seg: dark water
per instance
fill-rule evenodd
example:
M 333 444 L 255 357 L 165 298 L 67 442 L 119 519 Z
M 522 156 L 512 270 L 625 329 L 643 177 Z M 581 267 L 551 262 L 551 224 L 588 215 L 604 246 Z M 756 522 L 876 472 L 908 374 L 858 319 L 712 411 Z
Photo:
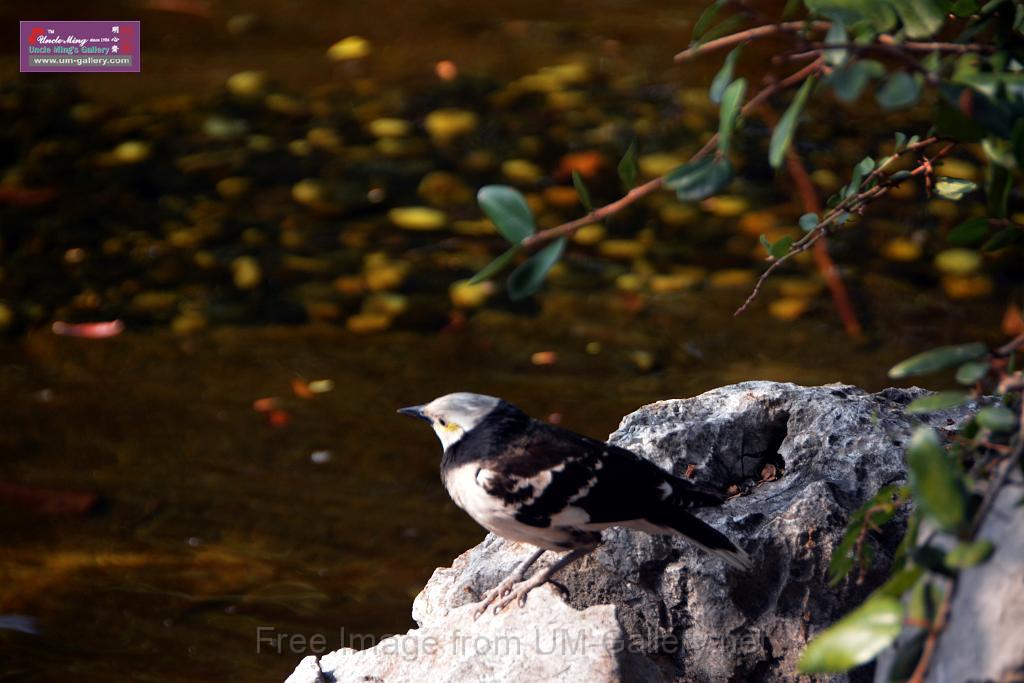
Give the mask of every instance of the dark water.
M 924 347 L 975 339 L 994 341 L 1015 275 L 990 262 L 997 293 L 967 302 L 949 300 L 926 260 L 911 266 L 886 262 L 871 248 L 935 219 L 917 204 L 877 222 L 879 238 L 835 241 L 869 339 L 855 342 L 843 333 L 827 294 L 818 292 L 795 322 L 773 318 L 765 303 L 779 295 L 782 281 L 768 285 L 766 300 L 740 319 L 730 316 L 750 285 L 637 295 L 614 287 L 614 278 L 555 282 L 535 305 L 515 308 L 499 302 L 445 324 L 418 324 L 369 335 L 353 334 L 335 321 L 278 327 L 260 319 L 212 325 L 192 335 L 173 334 L 164 321 L 146 320 L 111 340 L 72 339 L 51 334 L 47 324 L 63 310 L 59 306 L 0 342 L 0 483 L 9 487 L 0 502 L 0 680 L 279 680 L 308 651 L 278 636 L 323 634 L 329 650 L 349 643 L 352 636 L 400 632 L 410 627 L 410 601 L 436 566 L 445 565 L 484 536 L 447 498 L 437 478 L 439 446 L 423 425 L 398 417 L 394 409 L 459 389 L 502 395 L 536 415 L 595 436 L 607 435 L 623 415 L 645 403 L 749 379 L 774 379 L 809 384 L 843 381 L 875 390 L 886 386 L 885 368 Z M 696 8 L 678 3 L 499 3 L 351 3 L 168 3 L 80 3 L 36 3 L 33 18 L 142 17 L 144 74 L 77 78 L 85 97 L 120 105 L 181 92 L 207 99 L 237 70 L 263 68 L 299 92 L 339 76 L 322 57 L 327 45 L 348 34 L 366 35 L 375 47 L 370 72 L 381 83 L 429 90 L 438 58 L 496 79 L 521 75 L 575 53 L 598 55 L 610 70 L 635 71 L 646 84 L 702 84 L 716 63 L 690 71 L 669 68 L 672 53 L 684 44 Z M 741 236 L 719 215 L 671 237 L 685 246 L 683 263 L 756 269 L 754 236 Z M 408 295 L 421 283 L 436 308 L 448 309 L 446 285 L 435 276 L 403 286 Z M 224 29 L 230 16 L 253 11 L 261 21 L 251 33 L 235 37 Z M 252 402 L 276 396 L 288 424 L 273 426 Z M 1 226 L 8 244 L 20 244 L 42 217 Z M 332 380 L 332 390 L 301 398 L 291 387 L 294 380 Z M 788 188 L 763 179 L 751 191 L 785 202 Z M 96 495 L 87 514 L 53 511 L 54 500 L 73 506 Z M 16 92 L 27 85 L 1 60 L 0 73 Z M 575 255 L 572 268 L 594 270 L 597 258 Z M 47 289 L 30 280 L 18 291 L 28 298 Z M 537 366 L 533 353 L 553 350 L 555 363 Z M 400 255 L 416 247 L 394 239 L 386 245 Z M 834 151 L 826 146 L 811 152 L 823 164 Z M 708 238 L 708 226 L 731 230 L 729 236 Z M 20 10 L 4 7 L 0 18 L 17 20 Z M 806 281 L 814 267 L 804 263 L 797 269 Z M 856 132 L 856 112 L 845 121 Z

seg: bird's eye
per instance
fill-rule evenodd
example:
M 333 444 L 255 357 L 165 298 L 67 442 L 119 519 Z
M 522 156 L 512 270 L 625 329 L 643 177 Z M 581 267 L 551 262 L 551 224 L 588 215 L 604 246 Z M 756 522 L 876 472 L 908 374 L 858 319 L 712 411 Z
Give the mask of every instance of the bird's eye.
M 438 422 L 441 425 L 439 426 L 446 427 L 447 425 L 447 421 L 443 419 L 439 419 Z

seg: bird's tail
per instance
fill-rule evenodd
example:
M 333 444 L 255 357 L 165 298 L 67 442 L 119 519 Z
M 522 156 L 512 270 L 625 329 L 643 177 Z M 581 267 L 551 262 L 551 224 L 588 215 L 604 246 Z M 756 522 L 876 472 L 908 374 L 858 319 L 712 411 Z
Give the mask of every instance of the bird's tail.
M 646 521 L 661 528 L 666 532 L 673 532 L 684 537 L 710 554 L 717 556 L 730 565 L 744 571 L 750 571 L 754 566 L 748 554 L 734 544 L 728 537 L 693 515 L 677 507 L 666 506 L 656 513 L 647 517 Z

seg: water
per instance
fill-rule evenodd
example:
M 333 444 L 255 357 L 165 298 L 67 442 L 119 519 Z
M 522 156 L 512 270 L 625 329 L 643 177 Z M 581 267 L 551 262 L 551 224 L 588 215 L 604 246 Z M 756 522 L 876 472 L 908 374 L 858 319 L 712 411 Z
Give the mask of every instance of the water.
M 411 627 L 410 602 L 432 572 L 478 542 L 484 534 L 449 501 L 438 480 L 439 445 L 424 425 L 394 414 L 395 409 L 459 389 L 500 395 L 538 416 L 599 438 L 614 430 L 620 417 L 646 403 L 748 379 L 771 379 L 808 384 L 842 381 L 876 390 L 888 385 L 885 368 L 922 348 L 969 340 L 997 341 L 1005 295 L 951 303 L 925 261 L 909 267 L 877 259 L 864 238 L 848 238 L 835 245 L 870 338 L 862 343 L 844 335 L 826 293 L 815 294 L 805 315 L 790 323 L 771 317 L 766 307 L 782 283 L 770 283 L 763 301 L 741 319 L 730 316 L 750 285 L 640 295 L 615 288 L 615 273 L 629 274 L 631 265 L 607 266 L 586 251 L 573 252 L 575 277 L 555 281 L 538 303 L 515 307 L 496 299 L 484 310 L 448 319 L 447 283 L 456 276 L 434 264 L 401 291 L 427 294 L 411 303 L 441 312 L 373 336 L 348 333 L 341 320 L 279 327 L 256 314 L 217 320 L 195 335 L 172 334 L 161 317 L 138 316 L 121 336 L 100 340 L 55 337 L 42 317 L 0 342 L 0 482 L 14 488 L 0 491 L 0 680 L 273 680 L 282 678 L 310 648 L 286 636 L 322 634 L 327 649 Z M 445 58 L 488 78 L 517 77 L 573 53 L 593 55 L 610 71 L 635 72 L 653 91 L 677 81 L 703 84 L 718 62 L 685 71 L 668 66 L 696 12 L 694 5 L 619 3 L 389 3 L 373 9 L 345 3 L 185 3 L 120 3 L 122 15 L 143 18 L 144 73 L 136 77 L 89 76 L 77 79 L 86 97 L 119 105 L 186 92 L 202 107 L 232 72 L 259 67 L 299 92 L 348 76 L 322 59 L 327 45 L 348 34 L 365 34 L 374 44 L 372 76 L 389 87 L 430 89 L 434 62 Z M 756 237 L 737 235 L 733 221 L 711 216 L 694 227 L 658 234 L 658 261 L 753 269 Z M 388 242 L 366 244 L 412 260 L 440 236 L 413 241 L 377 229 Z M 878 225 L 882 234 L 905 234 L 932 218 L 916 205 Z M 2 229 L 8 244 L 24 244 L 41 214 L 11 213 Z M 102 3 L 38 5 L 39 14 L 81 19 L 94 14 Z M 225 22 L 240 11 L 255 12 L 261 26 L 240 37 L 226 33 Z M 18 295 L 49 303 L 44 270 L 28 278 Z M 320 379 L 333 380 L 334 389 L 308 397 L 296 396 L 292 383 Z M 276 396 L 286 425 L 273 426 L 253 402 Z M 775 201 L 788 201 L 784 189 L 750 178 L 752 193 Z M 85 314 L 55 297 L 45 315 Z M 41 509 L 60 504 L 91 508 L 85 515 Z M 554 352 L 552 365 L 535 364 L 536 352 Z M 859 133 L 856 119 L 846 120 L 847 143 Z M 68 210 L 63 202 L 40 212 L 43 217 Z M 9 85 L 14 77 L 9 59 L 0 68 Z M 161 282 L 163 290 L 186 286 L 171 278 Z

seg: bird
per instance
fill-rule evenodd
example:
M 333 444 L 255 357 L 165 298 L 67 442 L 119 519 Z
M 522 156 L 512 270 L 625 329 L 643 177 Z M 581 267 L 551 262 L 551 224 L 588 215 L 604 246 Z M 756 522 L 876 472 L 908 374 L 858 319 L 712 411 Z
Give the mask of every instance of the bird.
M 477 618 L 492 606 L 495 614 L 516 600 L 523 607 L 530 591 L 547 582 L 558 572 L 599 547 L 602 530 L 615 526 L 637 529 L 651 534 L 680 536 L 739 570 L 750 571 L 753 565 L 749 556 L 726 536 L 690 513 L 693 508 L 723 504 L 722 495 L 675 476 L 631 451 L 533 418 L 504 399 L 476 393 L 448 393 L 425 404 L 399 408 L 398 413 L 429 422 L 442 445 L 441 479 L 454 503 L 485 529 L 507 540 L 534 545 L 536 549 L 496 586 L 485 592 L 474 613 Z M 527 578 L 530 567 L 547 551 L 565 552 L 558 560 Z

